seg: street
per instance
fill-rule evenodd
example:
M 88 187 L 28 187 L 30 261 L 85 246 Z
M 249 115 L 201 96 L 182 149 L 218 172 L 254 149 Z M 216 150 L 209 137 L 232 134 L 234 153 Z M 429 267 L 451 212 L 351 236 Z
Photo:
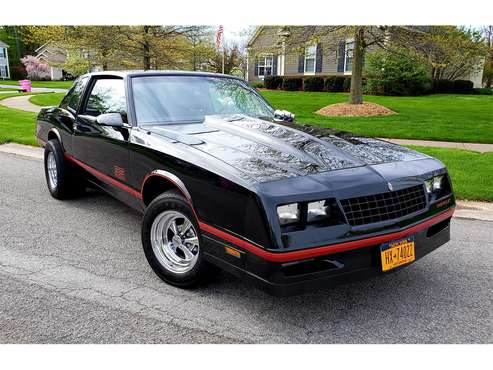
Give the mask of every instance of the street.
M 183 290 L 167 285 L 157 278 L 148 265 L 143 253 L 140 240 L 141 215 L 106 195 L 95 191 L 82 198 L 61 202 L 51 198 L 46 187 L 42 160 L 0 153 L 0 343 L 337 343 L 491 343 L 493 339 L 493 222 L 454 219 L 452 225 L 452 241 L 405 269 L 391 275 L 289 298 L 272 297 L 225 273 L 220 273 L 207 286 L 194 290 Z

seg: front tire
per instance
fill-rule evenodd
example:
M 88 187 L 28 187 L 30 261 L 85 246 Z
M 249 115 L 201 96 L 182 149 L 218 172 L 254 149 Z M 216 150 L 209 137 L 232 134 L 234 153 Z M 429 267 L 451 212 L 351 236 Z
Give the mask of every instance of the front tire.
M 145 211 L 142 226 L 142 242 L 145 255 L 152 269 L 162 280 L 170 284 L 181 287 L 190 287 L 201 283 L 206 272 L 206 263 L 203 259 L 203 245 L 199 227 L 192 209 L 184 198 L 176 192 L 171 191 L 162 194 L 152 201 Z
M 80 194 L 85 188 L 84 181 L 73 166 L 64 158 L 64 153 L 58 140 L 51 140 L 46 143 L 44 154 L 44 163 L 45 173 L 48 189 L 53 198 L 61 200 L 69 198 Z

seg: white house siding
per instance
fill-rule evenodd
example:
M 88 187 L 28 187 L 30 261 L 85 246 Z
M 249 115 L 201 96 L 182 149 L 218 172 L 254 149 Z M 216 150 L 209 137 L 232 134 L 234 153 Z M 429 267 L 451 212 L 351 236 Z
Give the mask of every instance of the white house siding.
M 1 42 L 0 43 L 0 78 L 3 79 L 10 79 L 10 72 L 9 67 L 8 52 L 7 45 Z
M 63 73 L 61 68 L 57 67 L 50 67 L 50 72 L 51 80 L 61 80 L 63 77 Z

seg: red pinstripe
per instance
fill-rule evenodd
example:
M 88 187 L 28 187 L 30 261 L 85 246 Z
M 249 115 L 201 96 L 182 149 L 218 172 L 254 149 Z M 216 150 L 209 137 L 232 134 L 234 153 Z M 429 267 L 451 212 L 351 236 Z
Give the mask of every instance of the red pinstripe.
M 108 183 L 117 187 L 122 190 L 127 192 L 136 198 L 142 201 L 142 197 L 141 193 L 130 187 L 95 169 L 78 160 L 72 156 L 65 152 L 65 157 L 70 161 L 78 165 L 95 176 Z
M 311 258 L 319 256 L 337 253 L 370 246 L 383 243 L 394 239 L 398 239 L 420 231 L 429 227 L 452 216 L 456 208 L 452 207 L 438 215 L 421 223 L 401 231 L 373 237 L 352 241 L 334 244 L 290 252 L 271 252 L 219 229 L 199 221 L 200 228 L 204 231 L 234 244 L 239 247 L 251 252 L 268 261 L 281 263 Z

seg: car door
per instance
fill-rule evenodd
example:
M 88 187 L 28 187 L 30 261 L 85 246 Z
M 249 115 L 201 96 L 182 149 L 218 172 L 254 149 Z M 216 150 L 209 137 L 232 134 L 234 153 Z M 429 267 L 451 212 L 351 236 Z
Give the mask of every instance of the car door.
M 59 131 L 64 150 L 70 154 L 73 154 L 72 147 L 74 130 L 75 128 L 75 118 L 82 99 L 84 94 L 85 89 L 89 80 L 89 76 L 84 76 L 77 79 L 69 91 L 60 104 L 57 115 L 54 116 L 57 121 L 57 125 L 62 129 Z
M 124 82 L 122 78 L 99 76 L 95 76 L 91 80 L 86 94 L 76 119 L 73 140 L 73 151 L 76 158 L 98 172 L 111 177 L 123 183 L 127 183 L 129 160 L 128 143 L 130 127 L 117 127 L 98 125 L 97 118 L 100 114 L 111 113 L 120 113 L 125 123 L 127 114 Z

